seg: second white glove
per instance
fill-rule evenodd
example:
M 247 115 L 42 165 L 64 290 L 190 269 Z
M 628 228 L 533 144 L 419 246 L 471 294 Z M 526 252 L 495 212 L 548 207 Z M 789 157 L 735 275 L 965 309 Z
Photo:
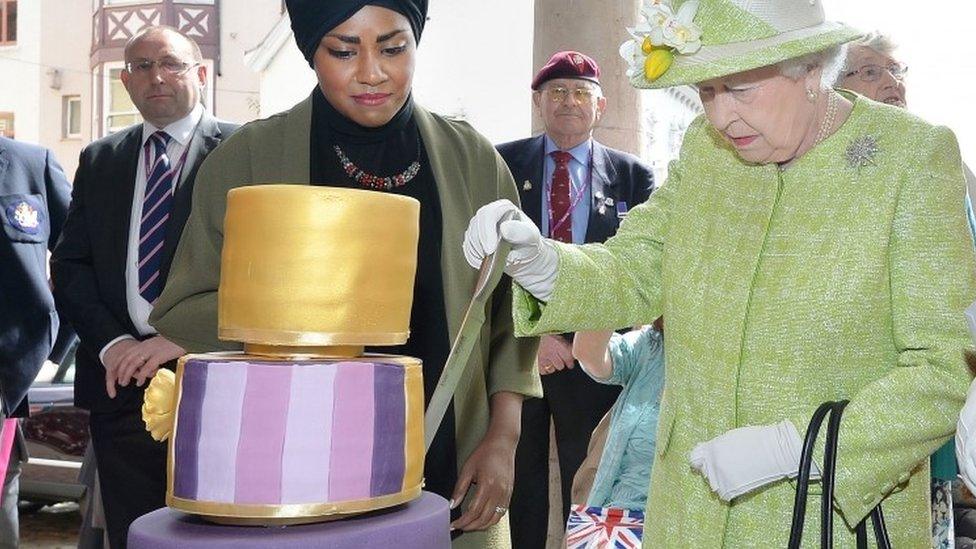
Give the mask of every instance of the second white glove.
M 509 200 L 501 199 L 481 207 L 470 221 L 464 236 L 463 249 L 467 262 L 474 268 L 479 268 L 483 259 L 495 251 L 501 238 L 513 244 L 506 262 L 505 272 L 527 291 L 542 301 L 548 301 L 552 294 L 558 267 L 558 254 L 554 248 L 541 234 L 533 222 Z M 498 223 L 511 213 L 513 218 Z
M 727 501 L 776 481 L 797 476 L 802 448 L 802 439 L 792 422 L 785 420 L 777 424 L 764 426 L 750 426 L 733 429 L 711 440 L 696 446 L 691 453 L 691 466 L 707 479 L 712 489 L 722 500 Z M 816 479 L 821 473 L 814 463 L 810 474 Z

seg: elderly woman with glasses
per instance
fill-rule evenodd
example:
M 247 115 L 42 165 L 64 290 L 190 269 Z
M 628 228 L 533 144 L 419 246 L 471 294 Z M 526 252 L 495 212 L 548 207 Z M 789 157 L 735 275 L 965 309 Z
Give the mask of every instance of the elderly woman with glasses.
M 894 58 L 895 44 L 888 36 L 873 32 L 849 44 L 844 67 L 836 83 L 836 87 L 851 90 L 876 101 L 902 107 L 906 107 L 906 97 L 904 79 L 908 67 Z
M 908 66 L 894 58 L 897 46 L 889 36 L 876 32 L 872 32 L 857 40 L 848 44 L 844 68 L 839 74 L 834 87 L 849 89 L 875 101 L 907 108 L 905 78 Z M 976 177 L 968 166 L 964 166 L 967 185 L 967 201 L 966 206 L 972 230 L 976 233 L 976 216 L 973 212 L 972 203 L 976 195 Z M 955 466 L 947 466 L 952 452 L 944 451 L 937 455 L 933 473 L 938 478 L 953 479 L 955 475 Z
M 513 244 L 507 269 L 519 286 L 515 295 L 516 330 L 522 335 L 643 325 L 664 314 L 667 369 L 645 519 L 644 547 L 783 547 L 787 544 L 794 491 L 787 479 L 797 476 L 802 431 L 822 401 L 850 400 L 841 423 L 834 501 L 836 546 L 855 547 L 854 527 L 883 501 L 894 547 L 930 547 L 928 456 L 950 438 L 970 380 L 961 351 L 970 343 L 962 311 L 976 296 L 976 262 L 963 209 L 964 183 L 957 141 L 950 130 L 925 123 L 903 110 L 831 89 L 842 45 L 859 34 L 843 24 L 826 22 L 820 1 L 646 0 L 642 19 L 621 51 L 631 63 L 631 82 L 644 89 L 696 84 L 706 112 L 688 128 L 679 158 L 670 167 L 669 180 L 644 204 L 632 210 L 616 236 L 602 245 L 572 246 L 544 239 L 514 206 L 500 201 L 482 208 L 469 225 L 464 245 L 469 262 L 475 264 L 503 238 Z M 806 547 L 817 537 L 819 509 L 808 508 Z

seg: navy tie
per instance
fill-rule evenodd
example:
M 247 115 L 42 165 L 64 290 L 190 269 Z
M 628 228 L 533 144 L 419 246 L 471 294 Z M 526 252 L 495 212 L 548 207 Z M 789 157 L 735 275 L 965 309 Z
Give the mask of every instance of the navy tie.
M 160 267 L 167 226 L 172 205 L 174 172 L 179 168 L 173 166 L 166 152 L 166 148 L 172 137 L 162 131 L 156 131 L 147 141 L 143 149 L 146 166 L 151 166 L 147 179 L 140 224 L 140 237 L 138 255 L 139 294 L 150 304 L 154 303 L 162 291 L 164 281 L 160 276 Z

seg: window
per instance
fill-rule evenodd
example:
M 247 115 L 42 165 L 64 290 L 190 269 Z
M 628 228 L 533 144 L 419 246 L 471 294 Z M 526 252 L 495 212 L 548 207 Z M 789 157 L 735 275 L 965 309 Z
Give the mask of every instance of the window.
M 0 135 L 11 139 L 15 137 L 14 128 L 14 113 L 10 112 L 0 112 Z
M 17 0 L 0 0 L 0 45 L 11 45 L 16 43 L 17 33 Z
M 68 139 L 81 137 L 81 100 L 80 96 L 74 95 L 72 96 L 63 96 L 63 114 L 62 137 Z
M 106 88 L 106 121 L 105 126 L 106 134 L 114 133 L 127 127 L 142 122 L 142 117 L 132 102 L 120 78 L 122 67 L 108 68 L 108 82 Z

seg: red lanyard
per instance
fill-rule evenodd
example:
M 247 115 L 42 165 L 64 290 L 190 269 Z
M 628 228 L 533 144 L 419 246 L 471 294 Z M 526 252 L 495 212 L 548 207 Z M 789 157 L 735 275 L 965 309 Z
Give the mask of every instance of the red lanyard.
M 592 182 L 593 160 L 593 145 L 591 139 L 589 155 L 589 159 L 587 165 L 587 175 L 586 184 L 581 186 L 574 197 L 571 196 L 571 203 L 565 214 L 555 224 L 553 223 L 554 213 L 550 198 L 551 194 L 552 176 L 546 181 L 544 191 L 546 195 L 549 217 L 549 229 L 548 234 L 552 235 L 566 223 Z M 574 188 L 572 175 L 567 162 L 567 171 L 569 176 L 571 188 Z

